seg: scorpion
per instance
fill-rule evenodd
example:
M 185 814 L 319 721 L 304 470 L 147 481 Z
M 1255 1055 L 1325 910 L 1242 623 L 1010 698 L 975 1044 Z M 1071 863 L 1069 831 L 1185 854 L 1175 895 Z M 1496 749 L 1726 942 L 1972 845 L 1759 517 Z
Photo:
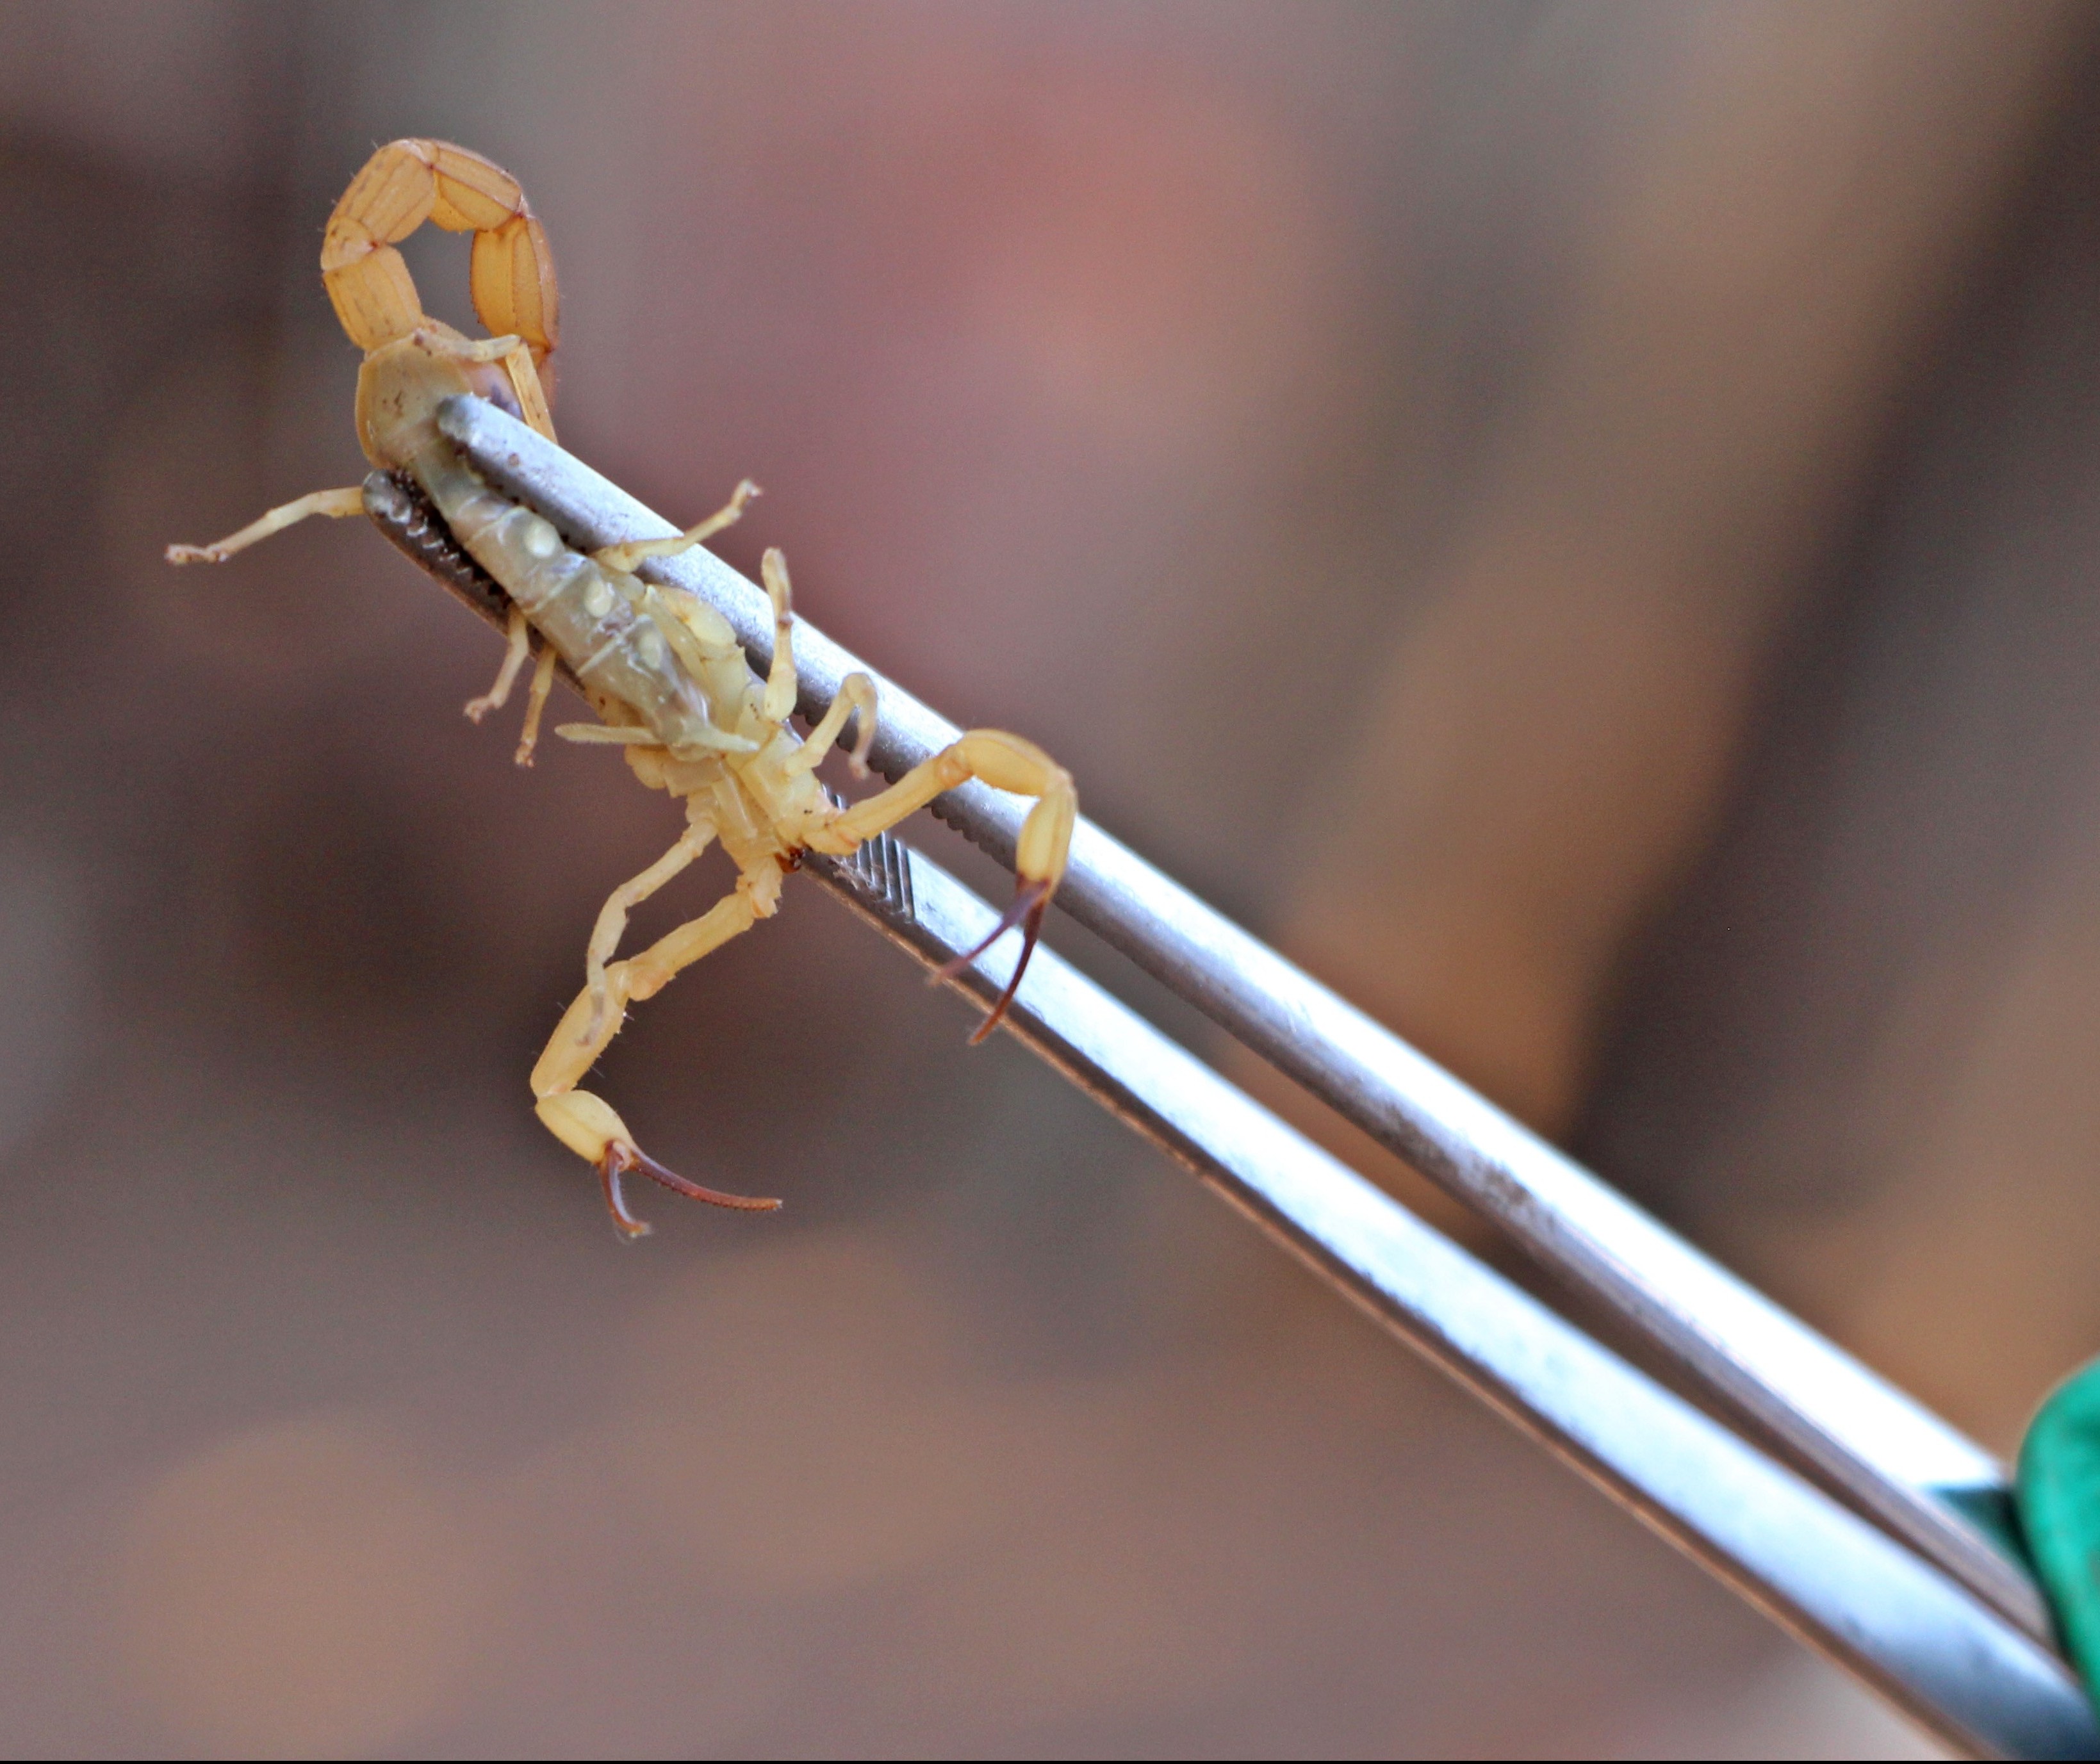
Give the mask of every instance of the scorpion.
M 847 805 L 826 792 L 814 772 L 857 717 L 852 770 L 863 778 L 877 711 L 873 681 L 854 673 L 804 739 L 788 723 L 796 699 L 790 578 L 779 549 L 765 552 L 761 574 L 774 611 L 776 647 L 761 681 L 721 615 L 691 593 L 642 579 L 639 566 L 697 546 L 739 519 L 757 487 L 746 479 L 724 507 L 675 538 L 613 545 L 585 554 L 567 545 L 552 523 L 486 483 L 439 430 L 438 405 L 460 393 L 483 396 L 554 439 L 550 403 L 558 328 L 557 284 L 547 238 L 515 179 L 482 155 L 439 140 L 407 138 L 379 148 L 340 197 L 325 229 L 320 260 L 324 284 L 348 337 L 364 351 L 354 408 L 360 443 L 374 468 L 415 487 L 507 601 L 505 650 L 492 686 L 464 708 L 474 723 L 505 704 L 528 659 L 534 661 L 515 761 L 529 765 L 558 664 L 565 664 L 600 721 L 555 730 L 570 741 L 616 745 L 639 781 L 683 804 L 686 830 L 661 857 L 607 898 L 587 945 L 584 985 L 556 1027 L 529 1076 L 537 1117 L 560 1142 L 595 1167 L 614 1226 L 630 1241 L 650 1231 L 623 1197 L 622 1176 L 637 1172 L 686 1197 L 735 1209 L 771 1211 L 779 1201 L 722 1193 L 687 1180 L 643 1153 L 615 1109 L 580 1084 L 623 1023 L 629 1004 L 655 995 L 679 972 L 776 911 L 785 875 L 807 851 L 842 857 L 968 779 L 1035 799 L 1017 842 L 1016 897 L 986 939 L 950 966 L 958 971 L 1017 927 L 1023 944 L 1012 979 L 971 1039 L 982 1042 L 1005 1014 L 1035 946 L 1046 906 L 1065 871 L 1078 801 L 1071 776 L 1034 743 L 999 730 L 973 729 L 876 794 Z M 426 313 L 398 245 L 426 222 L 471 235 L 471 302 L 488 337 L 472 339 Z M 730 893 L 636 955 L 614 959 L 630 913 L 718 842 L 739 871 Z M 364 513 L 362 486 L 307 493 L 208 546 L 170 545 L 170 563 L 221 562 L 302 519 Z

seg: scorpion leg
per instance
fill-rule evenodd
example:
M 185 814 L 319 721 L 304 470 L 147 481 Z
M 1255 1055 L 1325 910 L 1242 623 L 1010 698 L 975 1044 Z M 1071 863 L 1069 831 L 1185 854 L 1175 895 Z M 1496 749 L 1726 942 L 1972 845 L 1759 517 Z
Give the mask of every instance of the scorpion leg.
M 761 558 L 761 576 L 771 603 L 774 621 L 774 646 L 761 703 L 761 714 L 769 723 L 783 723 L 794 709 L 796 699 L 797 677 L 793 658 L 791 584 L 783 555 L 778 548 L 769 548 Z
M 943 968 L 944 976 L 961 972 L 1008 930 L 1019 925 L 1024 941 L 1008 986 L 971 1039 L 973 1044 L 985 1039 L 1002 1018 L 1019 985 L 1036 942 L 1044 911 L 1065 871 L 1077 809 L 1075 789 L 1070 774 L 1035 744 L 1004 731 L 981 730 L 968 731 L 951 746 L 913 769 L 893 786 L 822 822 L 806 837 L 810 849 L 840 856 L 973 777 L 996 788 L 1038 798 L 1023 824 L 1016 850 L 1017 896 L 986 937 Z
M 684 533 L 664 540 L 626 542 L 605 547 L 593 553 L 593 560 L 606 568 L 632 575 L 638 563 L 647 558 L 675 556 L 701 544 L 708 538 L 738 522 L 749 501 L 761 493 L 759 487 L 748 478 L 740 482 L 728 504 Z
M 717 1205 L 747 1211 L 772 1211 L 781 1204 L 776 1200 L 731 1195 L 692 1184 L 642 1153 L 620 1117 L 600 1097 L 575 1087 L 619 1029 L 627 1003 L 651 997 L 679 972 L 773 911 L 779 892 L 780 872 L 770 870 L 748 871 L 731 893 L 703 915 L 677 928 L 635 957 L 611 964 L 605 971 L 609 1006 L 594 1033 L 593 989 L 587 985 L 568 1008 L 533 1069 L 531 1080 L 539 1118 L 557 1138 L 598 1169 L 615 1227 L 629 1239 L 646 1234 L 649 1228 L 627 1211 L 620 1193 L 620 1178 L 636 1171 L 677 1193 Z
M 532 766 L 542 717 L 554 680 L 558 655 L 550 643 L 542 648 L 528 690 L 527 703 L 519 743 L 514 755 L 514 764 L 522 766 Z
M 830 752 L 849 716 L 858 710 L 860 717 L 855 743 L 849 761 L 856 776 L 867 775 L 867 756 L 876 734 L 877 698 L 873 681 L 867 673 L 857 671 L 843 678 L 831 707 L 811 731 L 807 741 L 783 762 L 783 769 L 789 772 L 813 770 Z
M 206 545 L 170 545 L 164 552 L 167 562 L 175 564 L 223 562 L 236 553 L 315 514 L 337 519 L 364 513 L 362 486 L 312 492 L 273 509 L 230 536 Z
M 530 624 L 522 610 L 514 606 L 509 615 L 506 631 L 507 647 L 496 677 L 488 693 L 470 700 L 464 708 L 464 715 L 478 725 L 489 711 L 502 708 L 531 650 Z
M 586 986 L 593 1003 L 588 1025 L 578 1038 L 580 1043 L 587 1043 L 600 1035 L 609 1012 L 610 998 L 606 966 L 624 933 L 631 909 L 647 899 L 698 858 L 714 837 L 715 830 L 711 820 L 695 816 L 682 836 L 651 866 L 613 891 L 601 910 L 586 950 Z

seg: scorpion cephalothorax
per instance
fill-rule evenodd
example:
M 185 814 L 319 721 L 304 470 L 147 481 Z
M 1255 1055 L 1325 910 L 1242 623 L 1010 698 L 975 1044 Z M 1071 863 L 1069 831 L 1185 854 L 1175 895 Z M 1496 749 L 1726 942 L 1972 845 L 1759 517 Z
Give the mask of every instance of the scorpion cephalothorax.
M 492 398 L 552 439 L 547 393 L 558 330 L 555 280 L 545 236 L 514 179 L 479 156 L 441 142 L 407 139 L 380 149 L 339 201 L 324 240 L 323 278 L 346 332 L 366 351 L 356 398 L 358 435 L 377 472 L 365 486 L 304 496 L 210 547 L 170 546 L 170 562 L 222 561 L 308 515 L 347 516 L 390 492 L 419 513 L 411 540 L 457 590 L 505 618 L 507 650 L 492 689 L 465 706 L 474 721 L 502 706 L 536 649 L 518 761 L 529 765 L 555 671 L 565 668 L 600 719 L 556 730 L 570 740 L 616 745 L 638 778 L 683 803 L 686 830 L 657 862 L 612 893 L 587 945 L 585 980 L 531 1074 L 537 1113 L 554 1136 L 597 1167 L 615 1224 L 630 1237 L 648 1230 L 626 1210 L 620 1178 L 637 1171 L 682 1194 L 730 1207 L 770 1210 L 779 1202 L 724 1194 L 686 1180 L 645 1155 L 611 1106 L 577 1087 L 635 1002 L 651 996 L 679 972 L 776 910 L 783 876 L 807 850 L 842 855 L 970 778 L 1036 799 L 1017 848 L 1017 895 L 990 939 L 1018 926 L 1026 941 L 1012 983 L 974 1037 L 982 1040 L 1005 1011 L 1064 867 L 1077 805 L 1070 776 L 1030 742 L 998 730 L 974 730 L 870 799 L 843 805 L 822 789 L 814 770 L 857 717 L 856 770 L 875 732 L 875 689 L 865 675 L 853 675 L 805 739 L 788 724 L 796 699 L 790 580 L 779 551 L 768 550 L 761 571 L 775 614 L 775 650 L 765 678 L 757 677 L 726 620 L 696 598 L 638 576 L 641 563 L 691 548 L 739 518 L 757 487 L 747 482 L 719 512 L 677 537 L 578 551 L 547 521 L 481 480 L 437 429 L 437 405 L 460 392 Z M 396 244 L 426 221 L 474 234 L 471 293 L 490 338 L 473 341 L 426 315 Z M 738 868 L 731 894 L 633 957 L 613 959 L 629 913 L 718 842 Z

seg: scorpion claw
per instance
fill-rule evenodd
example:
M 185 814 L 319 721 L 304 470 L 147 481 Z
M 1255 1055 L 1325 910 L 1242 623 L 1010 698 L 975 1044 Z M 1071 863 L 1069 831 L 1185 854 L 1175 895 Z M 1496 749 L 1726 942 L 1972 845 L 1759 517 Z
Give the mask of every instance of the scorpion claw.
M 1012 902 L 986 936 L 974 947 L 957 955 L 938 971 L 934 979 L 950 979 L 960 976 L 1008 930 L 1019 924 L 1022 932 L 1022 947 L 1008 984 L 969 1039 L 969 1045 L 978 1045 L 986 1039 L 1003 1020 L 1022 979 L 1039 937 L 1041 924 L 1053 884 L 1049 880 L 1022 880 Z

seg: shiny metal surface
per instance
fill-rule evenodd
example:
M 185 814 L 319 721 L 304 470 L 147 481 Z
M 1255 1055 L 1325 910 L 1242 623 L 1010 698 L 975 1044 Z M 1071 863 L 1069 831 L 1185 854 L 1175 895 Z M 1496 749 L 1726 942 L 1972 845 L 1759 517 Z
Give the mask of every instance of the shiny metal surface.
M 1847 1503 L 1903 1538 L 2031 1636 L 2054 1645 L 2048 1611 L 2030 1576 L 1935 1491 L 1988 1497 L 2005 1486 L 2004 1466 L 1979 1446 L 1732 1274 L 1092 823 L 1081 820 L 1058 906 L 1510 1236 L 1552 1273 L 1604 1303 L 1669 1360 L 1688 1387 L 1771 1443 Z M 522 424 L 479 400 L 456 399 L 441 413 L 445 431 L 478 467 L 585 546 L 669 535 L 676 527 Z M 892 778 L 951 742 L 958 730 L 904 690 L 798 620 L 799 711 L 811 720 L 822 714 L 846 673 L 862 669 L 877 678 L 882 718 L 871 763 Z M 716 558 L 700 551 L 646 565 L 644 571 L 701 595 L 727 618 L 761 671 L 771 655 L 770 611 L 761 590 Z M 990 854 L 1009 865 L 1025 806 L 1021 800 L 972 783 L 937 800 L 933 809 Z
M 1912 1553 L 1595 1343 L 1254 1102 L 1048 950 L 1037 951 L 1007 1025 L 1045 1059 L 1208 1183 L 1324 1279 L 1803 1639 L 1867 1682 L 1948 1744 L 1966 1751 L 2025 1757 L 2087 1756 L 2100 1742 L 2085 1697 L 2059 1660 Z M 995 921 L 995 911 L 922 855 L 885 836 L 841 861 L 807 858 L 805 867 L 929 968 L 972 946 Z M 955 985 L 987 1003 L 1010 976 L 1017 940 L 1006 938 Z
M 2069 1757 L 2100 1751 L 2089 1704 L 2059 1660 L 1904 1547 L 1599 1346 L 1262 1109 L 1045 948 L 1020 990 L 1007 1026 L 1043 1057 L 1215 1188 L 1308 1267 L 1785 1626 L 1868 1683 L 1951 1746 L 1979 1756 Z M 842 860 L 805 857 L 805 871 L 929 968 L 972 946 L 995 919 L 994 910 L 921 855 L 885 836 Z M 414 501 L 377 476 L 368 483 L 367 511 L 391 540 L 493 624 L 502 610 L 483 584 L 459 580 L 462 562 Z M 1005 939 L 951 985 L 987 1002 L 1010 974 L 1016 940 Z
M 1007 1027 L 1103 1105 L 1196 1172 L 1321 1277 L 1794 1634 L 1865 1682 L 1959 1753 L 2023 1757 L 2089 1756 L 2100 1744 L 2086 1699 L 2058 1660 L 1905 1549 L 1593 1342 L 1251 1100 L 1047 949 L 1039 949 Z M 884 835 L 841 860 L 806 856 L 805 871 L 926 966 L 938 966 L 988 930 L 994 910 L 900 840 Z M 503 611 L 417 506 L 376 476 L 368 484 L 368 512 L 390 539 L 494 624 Z M 951 984 L 983 1003 L 999 992 L 1015 955 L 1008 938 Z

